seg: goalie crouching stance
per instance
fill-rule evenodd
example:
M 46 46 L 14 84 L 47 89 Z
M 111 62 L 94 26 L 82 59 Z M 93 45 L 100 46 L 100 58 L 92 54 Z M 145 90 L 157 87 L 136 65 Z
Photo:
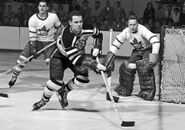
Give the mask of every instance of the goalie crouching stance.
M 128 27 L 123 30 L 116 38 L 112 44 L 110 48 L 110 50 L 105 58 L 102 62 L 102 66 L 103 64 L 108 70 L 111 66 L 111 65 L 115 58 L 116 54 L 118 50 L 125 41 L 129 41 L 130 43 L 134 48 L 130 57 L 128 61 L 128 64 L 124 63 L 121 64 L 119 70 L 119 83 L 115 89 L 114 90 L 113 94 L 123 96 L 129 96 L 132 94 L 133 88 L 133 83 L 135 79 L 136 70 L 138 73 L 140 87 L 140 91 L 138 95 L 140 97 L 144 99 L 145 100 L 153 100 L 154 98 L 156 89 L 154 75 L 153 67 L 157 64 L 158 60 L 158 56 L 160 45 L 160 44 L 159 40 L 155 34 L 154 34 L 144 26 L 138 23 L 137 17 L 134 15 L 130 15 L 128 21 Z
M 87 67 L 93 68 L 96 69 L 97 63 L 89 60 L 89 61 L 85 59 L 85 49 L 86 41 L 89 36 L 91 36 L 96 39 L 95 42 L 96 40 L 93 50 L 92 55 L 96 57 L 99 53 L 101 51 L 102 45 L 103 34 L 95 27 L 94 26 L 83 23 L 82 14 L 78 11 L 72 11 L 69 16 L 69 25 L 65 27 L 62 31 L 62 32 L 57 41 L 57 48 L 58 48 L 51 59 L 50 64 L 50 79 L 46 82 L 44 91 L 41 100 L 37 102 L 33 105 L 33 110 L 37 110 L 44 106 L 50 99 L 53 94 L 54 91 L 56 91 L 58 95 L 60 104 L 61 104 L 62 108 L 64 108 L 68 106 L 67 94 L 72 90 L 75 89 L 82 87 L 87 83 L 89 82 L 88 74 L 88 70 Z M 71 69 L 74 74 L 74 77 L 73 77 L 65 84 L 63 80 L 64 75 L 64 71 L 68 68 Z

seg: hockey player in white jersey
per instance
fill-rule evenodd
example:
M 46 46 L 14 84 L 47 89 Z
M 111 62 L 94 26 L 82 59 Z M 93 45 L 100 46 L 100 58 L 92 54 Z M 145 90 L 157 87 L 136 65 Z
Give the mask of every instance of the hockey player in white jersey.
M 153 67 L 157 64 L 158 60 L 158 56 L 159 52 L 160 44 L 159 40 L 156 35 L 149 30 L 144 26 L 138 23 L 137 17 L 134 15 L 131 16 L 129 16 L 128 23 L 128 27 L 123 30 L 120 34 L 116 36 L 116 38 L 112 44 L 108 53 L 104 60 L 102 62 L 102 66 L 103 64 L 106 68 L 102 69 L 103 67 L 100 68 L 100 70 L 105 70 L 109 69 L 116 56 L 117 51 L 119 50 L 121 46 L 125 41 L 129 41 L 130 43 L 134 48 L 129 59 L 127 65 L 125 62 L 120 65 L 119 72 L 119 83 L 116 88 L 115 88 L 113 93 L 117 95 L 117 94 L 121 96 L 129 96 L 132 94 L 133 88 L 133 83 L 135 79 L 136 70 L 138 73 L 140 87 L 140 91 L 138 95 L 140 97 L 144 99 L 145 100 L 153 100 L 154 98 L 156 89 L 154 76 Z M 108 100 L 110 100 L 109 97 Z
M 17 65 L 14 66 L 12 70 L 13 70 L 13 75 L 10 81 L 9 82 L 9 86 L 12 87 L 15 83 L 17 79 L 18 76 L 23 69 L 29 61 L 28 58 L 29 57 L 32 55 L 35 57 L 33 58 L 37 58 L 38 56 L 37 52 L 46 46 L 50 44 L 56 40 L 57 35 L 62 29 L 62 25 L 58 17 L 55 13 L 49 13 L 48 10 L 48 2 L 45 0 L 40 0 L 38 4 L 38 10 L 39 12 L 31 16 L 28 22 L 29 34 L 29 40 L 24 49 L 17 60 Z M 46 64 L 49 64 L 50 60 L 50 56 L 51 56 L 56 47 L 55 45 L 54 45 L 44 51 L 45 59 Z

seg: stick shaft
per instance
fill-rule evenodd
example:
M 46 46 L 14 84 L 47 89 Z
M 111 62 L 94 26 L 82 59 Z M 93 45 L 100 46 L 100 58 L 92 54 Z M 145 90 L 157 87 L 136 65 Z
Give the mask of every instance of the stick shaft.
M 121 117 L 119 113 L 116 105 L 113 98 L 110 88 L 109 84 L 107 80 L 103 71 L 101 71 L 101 74 L 105 84 L 108 92 L 110 96 L 111 100 L 112 103 L 115 111 L 120 120 L 122 121 Z
M 41 53 L 47 49 L 57 43 L 56 42 L 56 41 L 53 42 L 43 48 L 36 53 L 39 54 Z M 8 73 L 12 72 L 12 68 L 9 68 L 8 70 L 0 74 L 0 76 L 1 76 L 5 74 L 10 74 Z M 28 60 L 30 60 L 34 57 L 33 56 L 32 54 L 29 58 L 28 56 Z M 16 64 L 16 66 L 17 66 L 17 65 Z

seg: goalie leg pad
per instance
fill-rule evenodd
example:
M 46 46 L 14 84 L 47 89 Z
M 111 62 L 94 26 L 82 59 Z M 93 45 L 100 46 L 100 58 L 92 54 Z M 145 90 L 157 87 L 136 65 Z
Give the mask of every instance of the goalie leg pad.
M 151 100 L 149 101 L 153 100 L 155 95 L 156 89 L 155 81 L 154 72 L 152 68 L 148 69 L 151 70 L 146 73 L 144 73 L 142 72 L 146 70 L 143 70 L 148 63 L 146 62 L 138 62 L 136 63 L 137 67 L 137 70 L 139 79 L 140 89 L 141 89 L 139 93 L 139 96 L 144 99 L 147 100 Z
M 126 96 L 130 96 L 133 90 L 133 83 L 135 79 L 135 75 L 136 71 L 135 69 L 131 69 L 127 67 L 125 63 L 124 63 L 120 65 L 119 70 L 119 76 L 120 74 L 119 81 L 119 85 L 117 85 L 117 87 L 113 90 L 119 94 L 117 95 Z

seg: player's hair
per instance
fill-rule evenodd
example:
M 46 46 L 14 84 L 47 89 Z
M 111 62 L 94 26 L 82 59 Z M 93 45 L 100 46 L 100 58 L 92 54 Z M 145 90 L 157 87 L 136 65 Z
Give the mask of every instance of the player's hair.
M 38 2 L 38 6 L 40 2 L 45 2 L 47 5 L 48 7 L 49 3 L 49 0 L 39 0 Z
M 75 10 L 71 12 L 68 17 L 68 20 L 71 21 L 73 16 L 82 16 L 82 13 L 80 11 L 76 10 Z
M 133 14 L 129 16 L 128 19 L 129 20 L 137 20 L 138 22 L 138 19 L 136 15 Z

